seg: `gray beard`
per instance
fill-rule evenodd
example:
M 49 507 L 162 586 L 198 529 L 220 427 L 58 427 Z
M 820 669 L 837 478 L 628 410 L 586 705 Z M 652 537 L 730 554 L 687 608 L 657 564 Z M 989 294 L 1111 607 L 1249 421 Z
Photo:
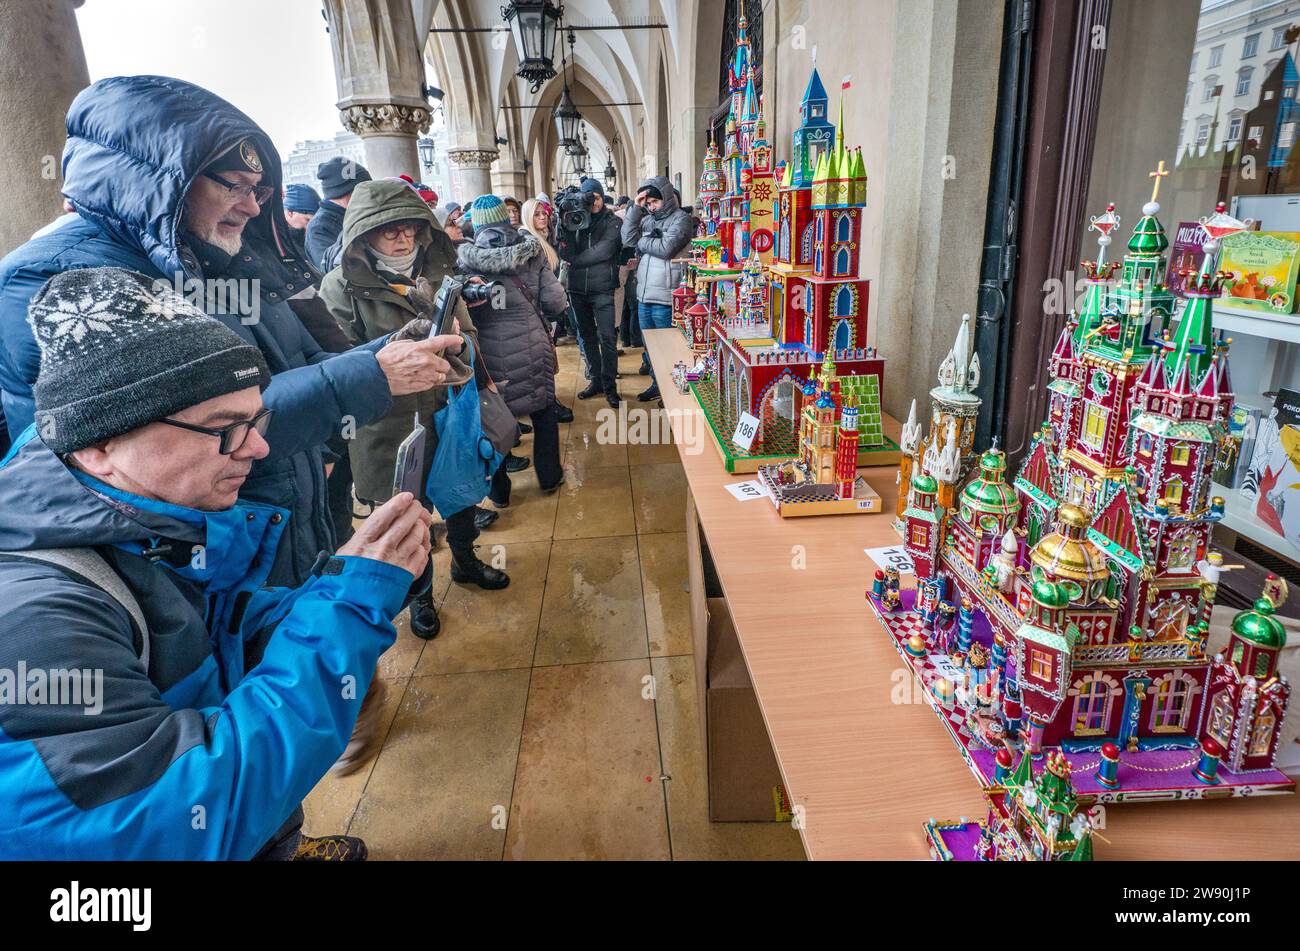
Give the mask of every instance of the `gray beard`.
M 199 239 L 221 250 L 232 257 L 238 254 L 242 246 L 242 234 L 232 239 L 225 239 L 216 232 L 215 227 L 207 234 L 202 233 L 197 229 L 187 213 L 183 213 L 182 220 L 182 226 L 185 230 Z
M 214 231 L 206 235 L 201 234 L 197 235 L 203 241 L 218 248 L 233 257 L 238 254 L 242 246 L 242 235 L 229 239 L 223 237 Z

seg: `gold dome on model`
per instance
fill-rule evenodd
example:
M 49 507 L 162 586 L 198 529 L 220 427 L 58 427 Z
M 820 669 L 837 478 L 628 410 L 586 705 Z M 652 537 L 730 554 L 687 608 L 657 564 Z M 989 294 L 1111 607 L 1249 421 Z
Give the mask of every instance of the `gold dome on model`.
M 1109 572 L 1105 558 L 1099 548 L 1085 536 L 1091 518 L 1086 509 L 1072 503 L 1064 503 L 1058 508 L 1056 530 L 1042 538 L 1030 552 L 1031 562 L 1055 578 L 1077 582 L 1086 587 L 1089 582 L 1107 579 Z

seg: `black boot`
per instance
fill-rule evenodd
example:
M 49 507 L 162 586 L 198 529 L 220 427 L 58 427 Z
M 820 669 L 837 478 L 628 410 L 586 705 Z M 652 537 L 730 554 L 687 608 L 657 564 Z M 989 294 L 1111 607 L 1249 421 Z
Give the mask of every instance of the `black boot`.
M 471 551 L 458 553 L 453 551 L 450 572 L 453 582 L 460 584 L 474 584 L 486 590 L 503 589 L 509 585 L 510 580 L 507 574 L 482 562 Z
M 555 404 L 555 414 L 558 423 L 570 423 L 574 421 L 573 410 L 557 402 Z
M 475 528 L 481 531 L 487 528 L 499 519 L 499 513 L 485 508 L 481 506 L 475 506 L 474 523 Z
M 505 464 L 506 472 L 513 473 L 523 471 L 529 468 L 531 464 L 531 460 L 526 457 L 517 456 L 510 454 L 506 457 Z
M 522 435 L 526 435 L 530 434 L 534 431 L 532 424 L 520 422 L 518 424 L 519 433 Z
M 617 408 L 621 402 L 621 398 L 616 390 L 611 390 L 606 392 L 606 399 L 610 407 Z
M 591 381 L 586 388 L 577 394 L 578 399 L 585 400 L 589 399 L 595 396 L 600 395 L 604 392 L 604 386 L 598 381 Z
M 418 597 L 410 604 L 410 625 L 413 634 L 422 639 L 429 640 L 435 638 L 440 631 L 440 618 L 432 602 L 432 592 L 428 591 Z
M 638 402 L 647 402 L 660 399 L 660 392 L 657 384 L 653 384 L 637 396 Z

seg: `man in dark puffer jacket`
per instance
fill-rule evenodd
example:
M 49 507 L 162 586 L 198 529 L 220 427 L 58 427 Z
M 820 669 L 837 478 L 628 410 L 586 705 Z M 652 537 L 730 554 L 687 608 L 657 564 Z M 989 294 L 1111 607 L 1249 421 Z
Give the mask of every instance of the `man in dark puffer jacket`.
M 206 310 L 262 353 L 274 377 L 263 398 L 275 414 L 267 435 L 271 453 L 255 463 L 239 497 L 287 508 L 293 515 L 270 577 L 271 583 L 297 585 L 306 579 L 321 552 L 333 552 L 336 542 L 327 501 L 324 443 L 347 427 L 365 425 L 387 412 L 392 395 L 419 391 L 441 381 L 448 366 L 426 342 L 378 340 L 337 356 L 324 352 L 299 317 L 314 312 L 333 323 L 316 297 L 317 272 L 297 257 L 283 237 L 287 228 L 280 195 L 281 171 L 275 147 L 260 127 L 231 104 L 201 87 L 168 77 L 136 76 L 104 79 L 81 91 L 68 110 L 63 192 L 80 218 L 17 248 L 0 262 L 0 387 L 5 414 L 15 438 L 33 422 L 32 386 L 39 372 L 39 353 L 27 320 L 28 302 L 50 276 L 76 268 L 117 266 L 141 273 L 204 301 Z
M 597 180 L 588 177 L 582 182 L 581 191 L 592 196 L 590 227 L 577 232 L 564 229 L 562 222 L 557 230 L 559 255 L 569 263 L 568 291 L 591 374 L 591 384 L 577 395 L 584 400 L 604 393 L 611 407 L 618 407 L 620 400 L 616 386 L 618 367 L 614 292 L 618 285 L 619 256 L 622 248 L 621 222 L 604 203 L 603 188 Z

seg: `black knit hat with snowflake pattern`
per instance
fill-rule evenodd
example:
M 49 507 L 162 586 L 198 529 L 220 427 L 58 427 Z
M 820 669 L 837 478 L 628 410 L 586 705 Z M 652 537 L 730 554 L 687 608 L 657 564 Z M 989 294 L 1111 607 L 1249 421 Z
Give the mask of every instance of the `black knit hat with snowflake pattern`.
M 270 372 L 259 350 L 171 290 L 165 281 L 155 282 L 142 274 L 118 268 L 93 268 L 67 271 L 52 277 L 31 300 L 27 317 L 40 350 L 40 371 L 34 386 L 36 430 L 47 445 L 56 452 L 71 452 L 125 433 L 209 399 L 257 385 L 264 390 L 270 383 Z

